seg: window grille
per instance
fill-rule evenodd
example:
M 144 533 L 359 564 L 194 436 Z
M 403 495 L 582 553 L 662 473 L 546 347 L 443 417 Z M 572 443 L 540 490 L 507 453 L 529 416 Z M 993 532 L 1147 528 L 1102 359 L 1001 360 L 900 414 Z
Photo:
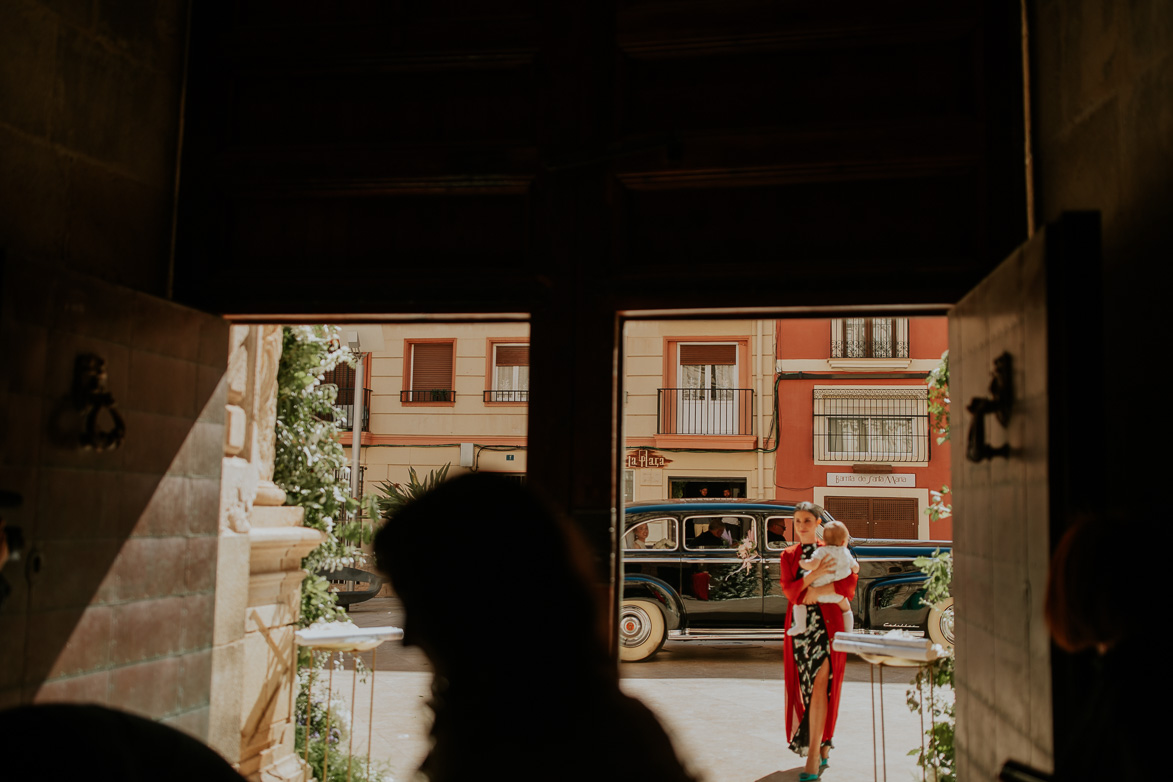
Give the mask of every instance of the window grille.
M 832 320 L 831 358 L 909 358 L 908 318 L 844 318 Z
M 882 389 L 815 389 L 813 403 L 813 443 L 815 459 L 820 461 L 865 462 L 927 462 L 931 455 L 927 408 L 927 389 L 914 387 Z

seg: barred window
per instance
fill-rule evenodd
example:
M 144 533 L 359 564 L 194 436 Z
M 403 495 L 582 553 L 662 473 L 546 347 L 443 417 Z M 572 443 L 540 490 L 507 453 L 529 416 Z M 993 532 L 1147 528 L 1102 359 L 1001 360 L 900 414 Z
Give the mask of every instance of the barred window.
M 927 407 L 927 389 L 914 387 L 879 389 L 840 388 L 815 388 L 813 404 L 814 457 L 821 461 L 866 462 L 920 462 L 929 460 L 930 452 Z
M 907 358 L 909 354 L 909 332 L 908 319 L 904 318 L 859 318 L 832 319 L 831 358 Z

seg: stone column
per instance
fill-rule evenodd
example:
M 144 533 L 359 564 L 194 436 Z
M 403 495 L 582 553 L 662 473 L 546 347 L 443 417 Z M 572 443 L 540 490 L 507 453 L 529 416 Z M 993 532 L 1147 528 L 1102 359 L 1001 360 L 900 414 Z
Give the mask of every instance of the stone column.
M 294 751 L 293 703 L 296 650 L 293 636 L 300 606 L 301 559 L 323 540 L 322 532 L 302 527 L 303 509 L 284 505 L 285 493 L 272 482 L 275 440 L 277 374 L 283 334 L 280 326 L 233 326 L 230 336 L 226 427 L 221 498 L 220 552 L 218 560 L 213 658 L 212 711 L 209 742 L 251 780 L 302 782 L 309 775 Z

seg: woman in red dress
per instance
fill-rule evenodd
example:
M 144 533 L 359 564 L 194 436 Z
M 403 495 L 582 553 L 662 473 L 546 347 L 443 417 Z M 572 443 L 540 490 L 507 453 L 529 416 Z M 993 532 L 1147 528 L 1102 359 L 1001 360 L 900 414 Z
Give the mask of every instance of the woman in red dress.
M 809 586 L 817 577 L 833 567 L 829 559 L 821 559 L 813 571 L 800 570 L 799 561 L 810 557 L 818 546 L 824 545 L 816 533 L 823 508 L 811 502 L 802 502 L 795 506 L 794 533 L 798 543 L 787 548 L 781 554 L 781 586 L 790 604 L 802 603 L 814 608 L 808 610 L 808 627 L 806 633 L 796 636 L 785 635 L 786 730 L 791 750 L 806 758 L 805 770 L 800 775 L 800 782 L 815 780 L 827 765 L 836 721 L 847 654 L 831 651 L 830 643 L 835 634 L 844 630 L 842 610 L 834 603 L 816 603 L 820 595 L 836 593 L 850 599 L 854 595 L 857 578 L 855 574 L 836 582 L 820 587 Z M 792 612 L 787 610 L 786 629 L 790 628 Z M 810 751 L 811 745 L 817 746 L 819 751 Z

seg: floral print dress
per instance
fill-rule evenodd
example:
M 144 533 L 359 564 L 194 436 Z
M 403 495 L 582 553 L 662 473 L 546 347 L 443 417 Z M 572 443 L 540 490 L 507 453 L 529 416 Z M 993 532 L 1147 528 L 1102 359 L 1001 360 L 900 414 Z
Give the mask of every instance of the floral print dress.
M 791 750 L 804 758 L 807 754 L 809 743 L 809 709 L 814 680 L 822 664 L 830 658 L 830 639 L 822 613 L 817 606 L 808 606 L 806 632 L 793 638 L 794 660 L 797 668 L 804 712 L 803 717 L 798 729 L 789 745 Z M 811 559 L 816 549 L 815 544 L 802 544 L 802 559 Z M 823 741 L 823 746 L 832 746 L 831 740 Z M 828 692 L 831 692 L 831 679 L 828 678 Z M 834 674 L 833 667 L 829 672 L 832 678 Z

